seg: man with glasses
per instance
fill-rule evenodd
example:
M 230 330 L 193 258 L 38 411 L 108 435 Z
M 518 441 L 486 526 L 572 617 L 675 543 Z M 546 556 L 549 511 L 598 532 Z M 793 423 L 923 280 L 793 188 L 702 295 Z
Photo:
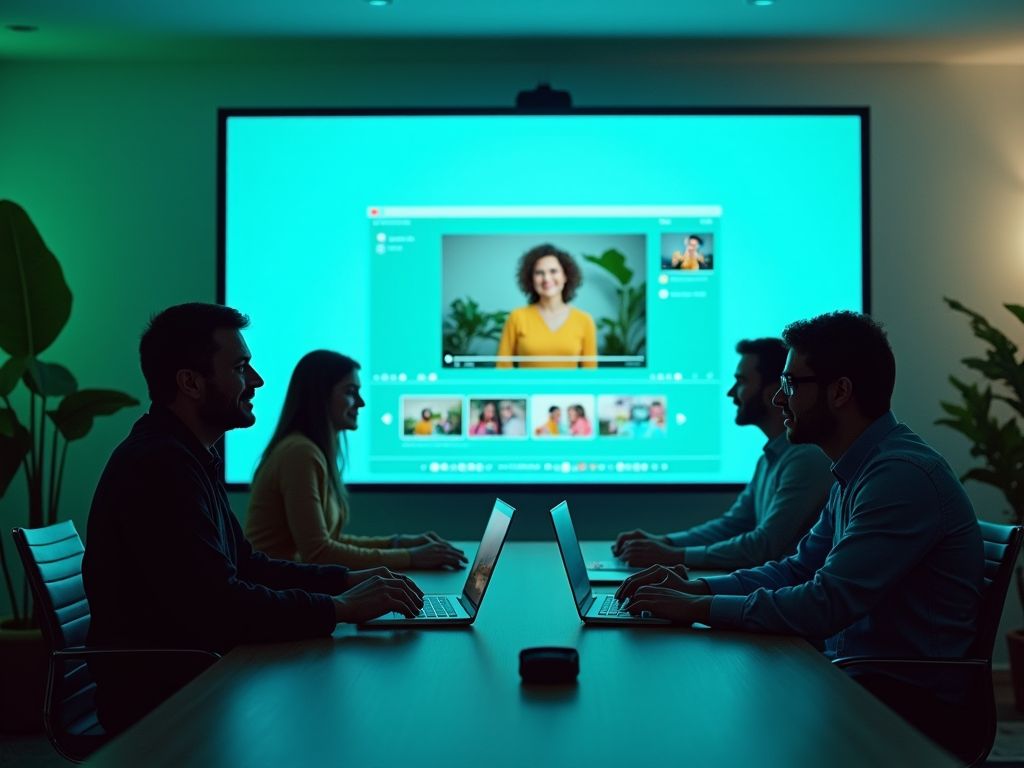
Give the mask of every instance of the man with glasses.
M 820 518 L 789 559 L 723 576 L 687 582 L 683 571 L 656 566 L 627 580 L 617 593 L 633 612 L 645 611 L 684 624 L 699 622 L 717 628 L 798 635 L 823 646 L 830 657 L 963 657 L 974 640 L 982 597 L 984 559 L 982 537 L 971 503 L 957 477 L 942 457 L 892 414 L 890 403 L 897 367 L 882 326 L 862 314 L 838 312 L 791 324 L 782 335 L 790 349 L 775 403 L 782 409 L 790 442 L 817 445 L 831 461 L 836 483 Z M 925 733 L 948 745 L 967 718 L 956 682 L 934 676 L 924 680 L 897 679 L 874 671 L 854 678 Z
M 794 553 L 797 544 L 818 518 L 834 481 L 825 455 L 813 445 L 796 445 L 787 440 L 782 411 L 771 403 L 786 359 L 787 349 L 777 337 L 741 341 L 735 349 L 741 356 L 734 375 L 735 383 L 726 394 L 736 406 L 735 424 L 755 426 L 768 438 L 751 480 L 728 511 L 720 517 L 685 531 L 661 536 L 638 529 L 620 534 L 612 548 L 615 555 L 634 567 L 686 565 L 695 568 L 731 570 L 756 566 Z

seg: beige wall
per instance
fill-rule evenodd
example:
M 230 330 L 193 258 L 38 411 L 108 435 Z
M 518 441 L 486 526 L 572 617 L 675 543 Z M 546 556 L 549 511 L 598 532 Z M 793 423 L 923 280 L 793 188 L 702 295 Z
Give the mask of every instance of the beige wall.
M 434 63 L 439 48 L 411 43 L 398 64 L 379 57 L 363 62 L 246 61 L 173 63 L 0 62 L 0 194 L 25 206 L 62 262 L 76 298 L 71 323 L 46 357 L 70 366 L 83 385 L 121 388 L 145 399 L 135 353 L 138 334 L 149 313 L 176 302 L 215 298 L 216 108 L 234 106 L 510 106 L 515 92 L 545 78 L 573 92 L 577 105 L 868 105 L 872 112 L 873 313 L 887 326 L 900 365 L 894 410 L 962 471 L 970 462 L 965 439 L 936 425 L 939 400 L 952 394 L 945 379 L 976 346 L 963 320 L 945 309 L 940 297 L 953 295 L 1024 339 L 1000 302 L 1024 302 L 1024 66 L 914 65 L 705 65 L 632 52 L 604 65 L 604 52 L 580 44 L 569 52 L 533 46 L 477 61 L 481 49 L 446 48 L 445 63 Z M 355 529 L 385 531 L 431 527 L 454 537 L 474 535 L 489 505 L 486 494 L 418 496 L 379 493 L 357 499 Z M 605 538 L 626 524 L 680 527 L 716 513 L 731 501 L 723 494 L 675 497 L 657 493 L 640 502 L 619 496 L 575 494 L 576 508 L 587 509 L 582 534 Z M 90 496 L 106 458 L 140 410 L 98 421 L 93 436 L 71 448 L 63 510 L 84 530 Z M 525 513 L 517 525 L 520 536 L 547 536 L 543 513 L 555 495 L 512 493 L 509 499 Z M 0 504 L 0 523 L 5 531 L 20 522 L 25 498 L 20 478 Z M 969 483 L 980 517 L 1000 521 L 1003 504 L 997 493 Z M 1003 623 L 1020 626 L 1021 614 L 1012 594 Z

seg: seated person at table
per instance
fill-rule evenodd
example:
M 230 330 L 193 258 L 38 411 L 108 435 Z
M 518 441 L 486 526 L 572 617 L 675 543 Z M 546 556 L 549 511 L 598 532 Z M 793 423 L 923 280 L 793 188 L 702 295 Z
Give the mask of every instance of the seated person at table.
M 141 340 L 140 357 L 152 404 L 112 455 L 100 479 L 89 514 L 87 548 L 83 564 L 84 585 L 91 611 L 88 645 L 114 648 L 202 649 L 224 653 L 237 644 L 328 637 L 339 622 L 363 622 L 394 610 L 413 617 L 422 608 L 422 594 L 410 580 L 381 568 L 353 572 L 341 566 L 303 565 L 269 558 L 251 549 L 229 505 L 225 488 L 219 477 L 220 458 L 214 446 L 227 430 L 254 425 L 252 398 L 264 382 L 250 364 L 250 353 L 239 330 L 247 327 L 248 319 L 232 308 L 208 304 L 185 304 L 169 308 L 152 319 Z M 90 659 L 89 670 L 97 684 L 96 703 L 101 724 L 110 734 L 126 729 L 201 671 L 209 661 L 180 655 L 157 654 Z
M 569 254 L 550 244 L 543 244 L 528 251 L 519 262 L 518 285 L 527 298 L 529 305 L 512 310 L 506 320 L 499 343 L 498 356 L 504 358 L 515 356 L 558 357 L 595 357 L 597 353 L 596 324 L 589 313 L 569 305 L 582 282 L 582 272 Z M 597 360 L 540 360 L 515 362 L 518 368 L 597 368 Z M 495 363 L 498 368 L 513 366 L 513 361 L 505 359 Z
M 818 522 L 800 543 L 795 556 L 729 575 L 689 581 L 677 570 L 656 566 L 626 580 L 617 594 L 629 600 L 629 611 L 643 611 L 684 624 L 699 622 L 721 629 L 798 635 L 823 644 L 830 657 L 962 658 L 974 640 L 982 601 L 984 558 L 982 538 L 973 507 L 959 480 L 942 457 L 892 414 L 890 403 L 897 365 L 882 328 L 868 317 L 850 312 L 838 312 L 791 324 L 782 336 L 790 348 L 776 404 L 783 409 L 788 436 L 792 443 L 817 445 L 831 460 L 836 483 Z M 850 675 L 922 731 L 941 741 L 945 731 L 956 731 L 966 714 L 957 700 L 963 693 L 940 677 L 914 683 L 875 672 Z
M 303 356 L 293 371 L 278 424 L 256 471 L 251 487 L 245 533 L 254 548 L 270 557 L 307 563 L 343 565 L 355 569 L 378 566 L 425 569 L 460 566 L 467 561 L 463 553 L 431 532 L 418 535 L 356 536 L 342 532 L 350 518 L 349 502 L 339 469 L 340 447 L 339 436 L 358 427 L 359 410 L 366 405 L 360 395 L 359 363 L 334 351 L 318 350 Z
M 735 383 L 727 393 L 736 407 L 735 424 L 755 426 L 762 431 L 767 439 L 751 480 L 732 506 L 723 516 L 682 532 L 661 536 L 637 530 L 620 534 L 612 552 L 635 568 L 655 565 L 686 565 L 695 568 L 732 570 L 760 565 L 794 553 L 797 544 L 818 518 L 834 481 L 827 458 L 816 446 L 791 444 L 787 439 L 781 410 L 772 404 L 786 357 L 786 348 L 779 338 L 740 341 L 735 349 L 741 356 L 734 375 Z

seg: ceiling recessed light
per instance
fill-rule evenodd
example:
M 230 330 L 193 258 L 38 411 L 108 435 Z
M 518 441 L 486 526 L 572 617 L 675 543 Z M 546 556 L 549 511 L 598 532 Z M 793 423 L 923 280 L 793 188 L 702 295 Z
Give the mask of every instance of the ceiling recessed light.
M 372 6 L 379 7 L 388 6 L 392 4 L 392 0 L 366 0 L 367 3 Z
M 38 31 L 38 27 L 32 25 L 18 24 L 10 24 L 12 25 L 7 25 L 6 29 L 13 32 L 27 33 L 34 32 Z
M 746 0 L 749 5 L 762 7 L 774 5 L 774 0 Z

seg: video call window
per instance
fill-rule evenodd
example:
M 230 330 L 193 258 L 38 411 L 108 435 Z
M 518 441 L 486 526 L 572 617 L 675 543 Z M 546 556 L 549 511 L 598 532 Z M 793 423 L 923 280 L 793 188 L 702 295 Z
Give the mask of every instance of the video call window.
M 442 237 L 442 315 L 440 327 L 444 367 L 553 368 L 645 367 L 647 358 L 647 332 L 646 279 L 647 235 L 626 233 L 592 234 L 541 231 L 521 234 L 449 234 Z M 559 294 L 569 309 L 567 316 L 553 323 L 538 312 L 542 295 Z
M 668 398 L 663 395 L 598 395 L 599 434 L 603 437 L 634 439 L 666 438 L 667 434 L 667 410 Z
M 714 233 L 703 231 L 686 233 L 662 233 L 661 238 L 661 269 L 666 270 L 696 271 L 705 270 L 712 270 L 714 266 Z
M 405 397 L 401 399 L 402 411 L 402 436 L 411 439 L 432 439 L 457 438 L 463 436 L 463 423 L 462 416 L 463 402 L 461 396 L 432 396 L 430 397 Z
M 531 407 L 531 419 L 532 435 L 538 439 L 559 438 L 592 439 L 595 435 L 595 430 L 593 425 L 595 397 L 586 393 L 577 395 L 537 395 L 532 398 Z
M 522 439 L 526 438 L 526 423 L 527 402 L 526 398 L 470 398 L 469 403 L 470 418 L 467 434 L 471 438 L 491 438 Z

